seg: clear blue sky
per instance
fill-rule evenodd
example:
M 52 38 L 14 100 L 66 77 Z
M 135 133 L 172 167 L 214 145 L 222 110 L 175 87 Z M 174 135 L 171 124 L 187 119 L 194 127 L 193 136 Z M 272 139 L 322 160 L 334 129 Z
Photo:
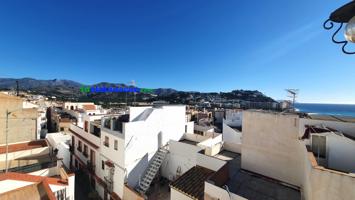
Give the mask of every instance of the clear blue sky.
M 307 102 L 355 103 L 355 56 L 344 55 L 339 47 L 331 42 L 331 32 L 323 29 L 322 24 L 332 11 L 350 0 L 300 0 L 296 1 L 286 0 L 262 0 L 258 1 L 240 0 L 205 0 L 193 1 L 169 0 L 153 1 L 119 0 L 51 1 L 22 1 L 12 0 L 0 2 L 0 77 L 31 77 L 39 79 L 69 79 L 88 84 L 105 81 L 109 82 L 126 83 L 134 79 L 139 86 L 150 88 L 160 87 L 199 91 L 229 91 L 235 89 L 256 89 L 276 99 L 284 99 L 286 95 L 285 88 L 300 88 L 299 102 Z

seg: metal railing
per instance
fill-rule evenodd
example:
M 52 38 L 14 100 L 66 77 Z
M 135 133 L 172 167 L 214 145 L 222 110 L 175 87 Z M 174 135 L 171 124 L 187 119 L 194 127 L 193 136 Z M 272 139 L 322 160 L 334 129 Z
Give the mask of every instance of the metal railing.
M 11 168 L 8 169 L 9 172 L 16 172 L 29 173 L 43 169 L 49 168 L 57 166 L 57 161 L 52 161 L 48 162 L 42 163 L 37 163 L 28 165 L 15 167 Z M 6 172 L 6 170 L 4 170 L 6 169 L 0 170 L 1 174 L 2 173 Z
M 107 190 L 111 193 L 113 190 L 113 182 L 112 178 L 105 176 L 104 178 L 107 188 Z

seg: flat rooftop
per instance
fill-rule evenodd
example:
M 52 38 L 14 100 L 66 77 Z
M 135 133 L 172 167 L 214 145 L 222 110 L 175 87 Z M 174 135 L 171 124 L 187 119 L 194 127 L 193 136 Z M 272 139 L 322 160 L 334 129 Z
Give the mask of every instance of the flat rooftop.
M 240 158 L 240 154 L 233 152 L 225 150 L 222 150 L 222 151 L 215 155 L 214 157 L 215 157 L 221 160 L 227 161 L 231 161 L 239 156 Z
M 326 120 L 331 121 L 344 122 L 355 123 L 355 118 L 353 117 L 344 116 L 336 115 L 337 116 L 333 115 L 317 115 L 319 114 L 315 115 L 311 114 L 312 115 L 308 115 L 309 120 L 310 119 L 319 120 Z
M 228 161 L 229 163 L 229 171 L 230 175 L 229 179 L 226 184 L 231 192 L 238 195 L 248 199 L 259 200 L 265 200 L 269 199 L 276 200 L 282 200 L 286 199 L 291 200 L 301 200 L 301 195 L 299 190 L 289 187 L 285 184 L 281 182 L 264 176 L 241 169 L 241 156 L 240 154 L 225 152 L 222 151 L 220 156 L 228 157 L 228 155 L 234 159 Z

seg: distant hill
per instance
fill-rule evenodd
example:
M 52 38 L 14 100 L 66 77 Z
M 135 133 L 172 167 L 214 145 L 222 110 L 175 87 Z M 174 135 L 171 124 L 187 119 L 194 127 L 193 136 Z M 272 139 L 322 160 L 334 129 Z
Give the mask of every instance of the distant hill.
M 273 99 L 256 90 L 234 90 L 230 92 L 215 92 L 209 93 L 195 92 L 179 91 L 169 88 L 156 88 L 154 94 L 145 94 L 139 93 L 135 95 L 131 93 L 128 94 L 124 93 L 80 93 L 80 86 L 99 87 L 130 87 L 125 84 L 119 83 L 114 83 L 102 82 L 91 85 L 85 85 L 74 81 L 57 79 L 49 80 L 39 80 L 31 78 L 23 78 L 19 79 L 9 78 L 0 78 L 0 90 L 16 90 L 16 81 L 19 81 L 19 89 L 22 91 L 26 91 L 35 94 L 39 94 L 47 96 L 55 96 L 59 99 L 65 100 L 80 101 L 111 102 L 120 102 L 131 101 L 134 97 L 138 101 L 146 101 L 165 100 L 174 103 L 183 103 L 209 101 L 211 102 L 223 100 L 225 101 L 234 100 L 256 102 L 276 102 Z

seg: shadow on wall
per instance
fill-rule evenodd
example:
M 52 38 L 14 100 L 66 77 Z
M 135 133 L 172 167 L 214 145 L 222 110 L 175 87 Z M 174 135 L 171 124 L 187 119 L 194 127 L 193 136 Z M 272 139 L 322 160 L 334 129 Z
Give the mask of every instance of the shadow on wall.
M 148 157 L 148 153 L 146 153 L 131 171 L 128 175 L 127 185 L 132 188 L 133 188 L 138 185 L 140 176 L 143 176 L 146 168 L 148 167 L 149 162 Z

